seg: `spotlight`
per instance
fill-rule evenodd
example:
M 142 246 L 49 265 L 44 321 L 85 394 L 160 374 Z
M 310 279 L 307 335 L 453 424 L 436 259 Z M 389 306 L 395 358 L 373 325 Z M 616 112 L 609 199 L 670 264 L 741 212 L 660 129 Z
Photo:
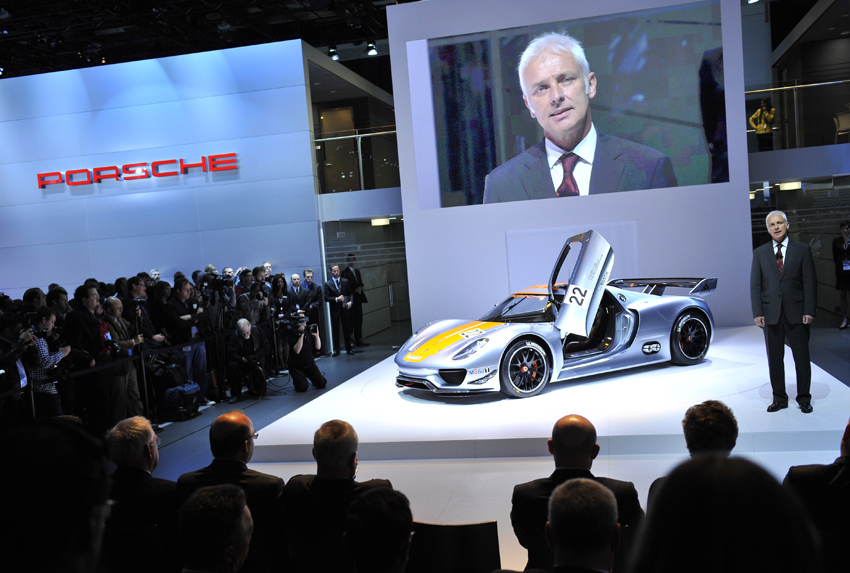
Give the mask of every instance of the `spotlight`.
M 4 68 L 2 67 L 0 67 L 0 75 L 1 77 L 4 72 Z
M 374 56 L 378 55 L 378 52 L 376 46 L 374 42 L 369 42 L 367 46 L 366 55 L 370 56 Z
M 339 60 L 339 55 L 335 46 L 330 46 L 328 50 L 328 55 L 330 56 L 332 60 L 337 61 Z

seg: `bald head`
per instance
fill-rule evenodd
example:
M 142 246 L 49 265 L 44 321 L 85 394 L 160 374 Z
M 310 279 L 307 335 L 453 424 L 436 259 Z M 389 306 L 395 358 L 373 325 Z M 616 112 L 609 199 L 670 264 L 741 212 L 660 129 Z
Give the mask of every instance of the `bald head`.
M 231 411 L 220 416 L 211 424 L 209 437 L 211 449 L 215 458 L 236 459 L 248 463 L 253 453 L 253 440 L 254 428 L 250 419 L 240 411 Z
M 565 467 L 590 469 L 593 460 L 599 454 L 599 447 L 596 442 L 597 438 L 595 427 L 590 421 L 580 415 L 568 415 L 558 420 L 554 426 L 552 433 L 552 437 L 549 441 L 549 451 L 554 456 L 556 467 Z

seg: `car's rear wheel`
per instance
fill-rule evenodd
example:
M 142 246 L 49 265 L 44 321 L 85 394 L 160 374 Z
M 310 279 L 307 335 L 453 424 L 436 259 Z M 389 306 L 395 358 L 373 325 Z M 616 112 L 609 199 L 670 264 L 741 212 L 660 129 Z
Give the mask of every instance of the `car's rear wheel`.
M 697 363 L 703 360 L 707 353 L 710 341 L 710 334 L 708 322 L 705 316 L 701 312 L 689 311 L 680 315 L 675 322 L 671 335 L 671 363 L 679 365 L 689 365 Z
M 534 396 L 540 392 L 548 382 L 551 373 L 546 351 L 537 343 L 530 340 L 522 340 L 511 345 L 503 356 L 500 366 L 500 377 L 501 391 L 510 397 L 519 398 Z

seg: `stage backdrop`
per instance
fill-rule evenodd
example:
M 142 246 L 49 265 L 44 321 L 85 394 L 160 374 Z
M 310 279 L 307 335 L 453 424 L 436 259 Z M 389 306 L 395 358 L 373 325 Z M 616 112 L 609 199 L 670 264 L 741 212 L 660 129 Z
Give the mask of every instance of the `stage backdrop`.
M 312 266 L 321 274 L 309 92 L 305 77 L 305 49 L 300 40 L 2 80 L 0 83 L 0 290 L 19 298 L 26 288 L 57 282 L 71 291 L 90 276 L 107 281 L 157 267 L 169 282 L 177 269 L 189 273 L 211 262 L 219 268 L 272 262 L 274 271 L 297 272 Z
M 536 284 L 551 271 L 557 246 L 576 229 L 608 229 L 617 256 L 612 276 L 677 277 L 719 277 L 718 291 L 708 299 L 719 325 L 737 325 L 750 323 L 748 281 L 751 252 L 746 144 L 744 130 L 728 133 L 728 175 L 711 177 L 709 146 L 699 100 L 700 70 L 704 58 L 729 125 L 744 125 L 740 8 L 736 0 L 693 2 L 678 0 L 536 0 L 520 3 L 509 0 L 433 0 L 388 7 L 413 329 L 438 318 L 477 317 L 509 294 L 518 284 Z M 514 136 L 527 128 L 510 128 L 526 114 L 515 77 L 515 64 L 472 51 L 494 47 L 498 53 L 519 54 L 523 46 L 512 44 L 549 30 L 570 32 L 595 48 L 587 51 L 591 67 L 603 72 L 591 105 L 597 129 L 658 148 L 670 155 L 682 186 L 576 197 L 477 204 L 475 188 L 491 168 L 543 138 L 532 124 L 524 142 Z M 433 93 L 447 85 L 459 87 L 461 93 L 501 91 L 481 98 L 480 118 L 492 118 L 493 140 L 479 137 L 487 122 L 461 127 L 447 119 L 445 94 Z M 445 152 L 465 134 L 473 151 L 486 165 L 447 182 L 451 160 Z M 459 67 L 447 78 L 439 57 L 460 50 L 499 76 L 490 78 L 479 64 Z M 446 196 L 459 193 L 466 197 L 444 209 Z M 598 111 L 593 107 L 603 87 L 607 92 Z M 664 124 L 677 127 L 666 135 Z

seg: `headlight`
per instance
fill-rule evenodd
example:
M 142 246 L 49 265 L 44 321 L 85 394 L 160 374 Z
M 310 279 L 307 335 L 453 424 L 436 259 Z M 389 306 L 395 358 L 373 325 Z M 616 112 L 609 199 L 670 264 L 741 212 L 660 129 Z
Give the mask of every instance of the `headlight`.
M 461 360 L 473 355 L 482 348 L 489 342 L 489 338 L 483 338 L 472 342 L 466 346 L 454 356 L 453 355 L 453 360 Z

